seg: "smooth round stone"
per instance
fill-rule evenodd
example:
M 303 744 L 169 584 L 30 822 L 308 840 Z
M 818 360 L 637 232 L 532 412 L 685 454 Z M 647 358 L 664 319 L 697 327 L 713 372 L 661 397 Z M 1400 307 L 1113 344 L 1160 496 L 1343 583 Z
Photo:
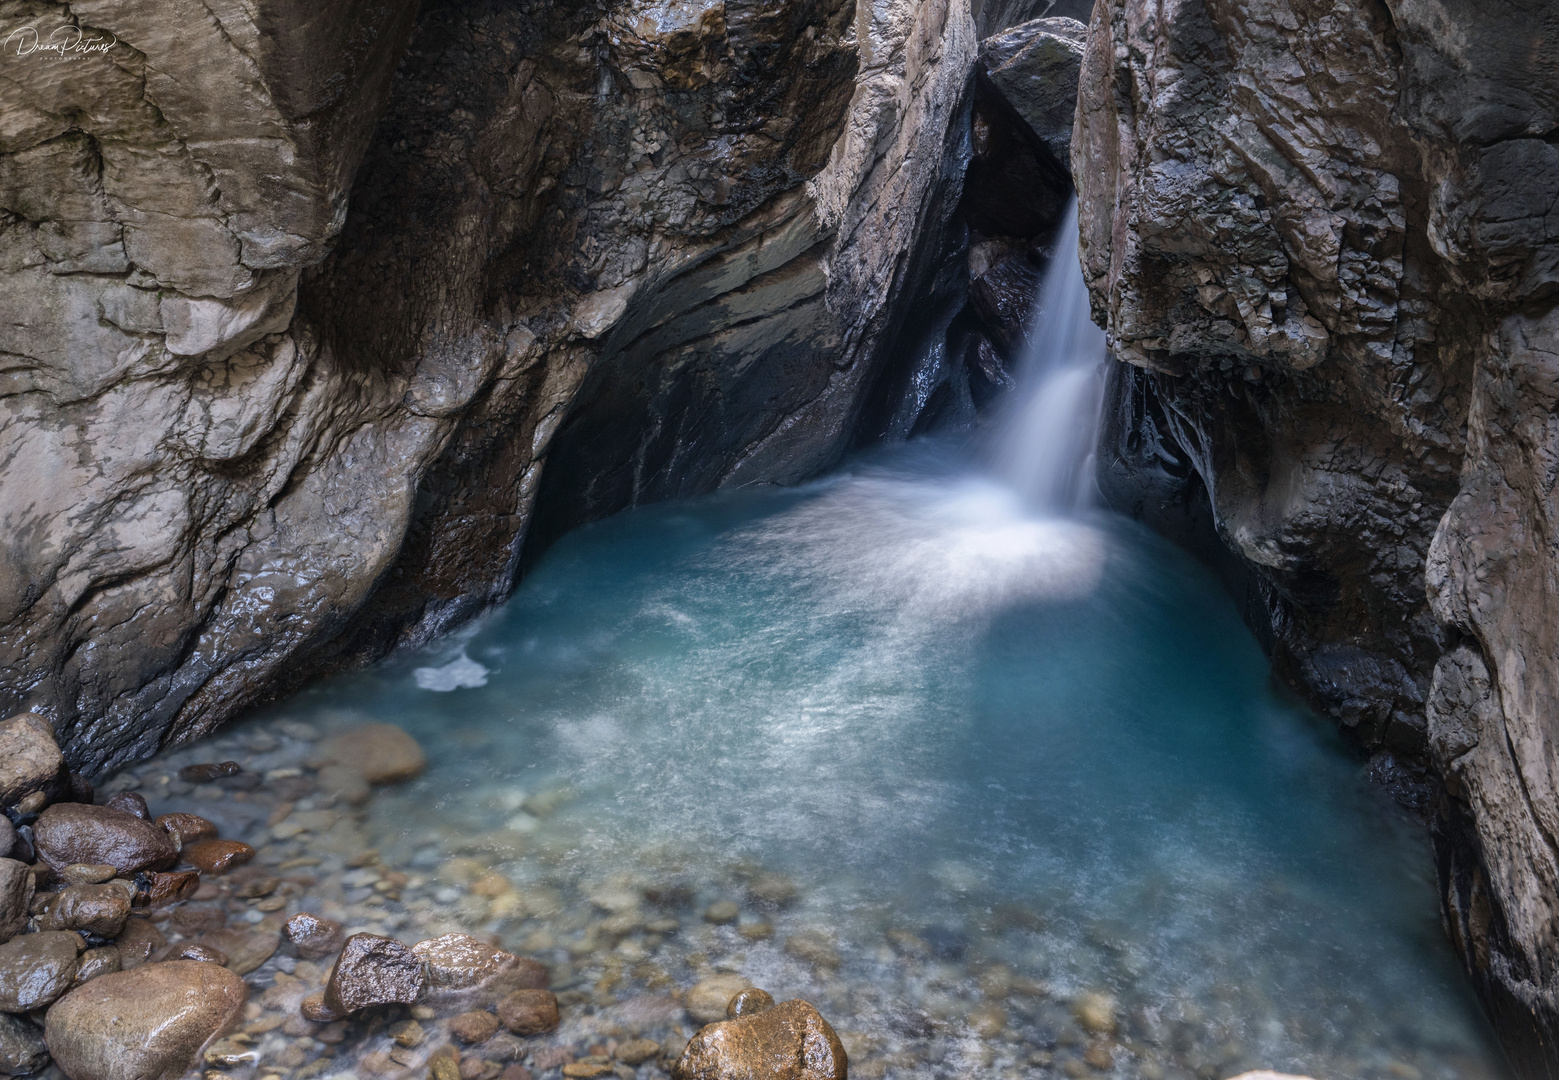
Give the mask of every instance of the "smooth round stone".
M 188 863 L 204 873 L 221 874 L 249 862 L 255 856 L 255 849 L 248 844 L 233 840 L 209 839 L 195 842 L 184 847 L 181 856 Z
M 729 901 L 719 901 L 710 905 L 706 910 L 703 917 L 707 922 L 718 925 L 724 925 L 736 922 L 740 914 L 740 908 L 736 903 Z
M 41 1031 L 21 1017 L 0 1013 L 0 1075 L 11 1076 L 25 1076 L 41 1070 L 49 1062 L 49 1054 Z
M 1117 1004 L 1111 996 L 1097 992 L 1088 992 L 1078 996 L 1072 1003 L 1072 1012 L 1079 1025 L 1089 1032 L 1095 1034 L 1113 1034 L 1116 1029 L 1116 1016 Z
M 658 1042 L 648 1039 L 635 1039 L 619 1045 L 616 1052 L 616 1059 L 629 1066 L 637 1066 L 656 1057 L 660 1052 L 661 1048 Z
M 181 847 L 205 839 L 215 838 L 218 834 L 218 829 L 214 823 L 198 815 L 185 812 L 176 812 L 158 816 L 154 823 L 168 832 L 176 844 Z
M 68 885 L 93 885 L 106 883 L 117 876 L 115 868 L 108 864 L 89 864 L 80 863 L 67 866 L 58 871 L 59 877 Z
M 385 784 L 409 779 L 421 773 L 426 767 L 425 755 L 414 739 L 402 729 L 390 724 L 370 723 L 353 727 L 330 737 L 318 745 L 317 758 L 355 770 L 370 784 Z
M 163 1080 L 180 1076 L 197 1064 L 205 1047 L 240 1020 L 248 993 L 242 978 L 216 964 L 181 960 L 141 966 L 136 971 L 106 974 L 70 992 L 50 1009 L 45 1022 L 45 1040 L 57 1064 L 73 1080 Z
M 227 956 L 226 967 L 240 975 L 244 975 L 259 968 L 279 947 L 280 937 L 277 933 L 235 928 L 218 928 L 203 934 L 198 943 Z
M 501 1025 L 499 1019 L 494 1013 L 483 1010 L 472 1010 L 453 1017 L 449 1022 L 450 1033 L 461 1042 L 474 1045 L 485 1042 L 497 1033 Z
M 14 1013 L 26 1012 L 48 1005 L 68 989 L 78 970 L 78 957 L 84 946 L 84 940 L 74 932 L 55 931 L 20 935 L 0 946 L 0 1011 Z
M 333 796 L 342 801 L 352 805 L 360 805 L 370 797 L 370 785 L 365 776 L 356 769 L 349 766 L 333 764 L 319 770 L 316 776 L 316 786 L 321 793 Z
M 146 962 L 153 953 L 167 944 L 166 939 L 159 929 L 146 918 L 131 917 L 114 943 L 120 954 L 121 966 L 125 971 Z
M 229 958 L 221 951 L 199 942 L 187 942 L 179 944 L 169 956 L 168 960 L 181 960 L 215 964 L 226 968 Z
M 130 896 L 115 884 L 72 885 L 53 894 L 45 894 L 35 906 L 36 926 L 41 930 L 68 930 L 89 933 L 100 938 L 112 938 L 119 934 L 131 912 Z
M 110 945 L 87 950 L 81 955 L 77 972 L 72 986 L 77 986 L 100 976 L 120 971 L 122 966 L 120 951 L 115 945 Z
M 148 805 L 144 797 L 137 792 L 129 791 L 124 791 L 115 794 L 104 803 L 110 808 L 126 812 L 147 821 L 153 820 Z
M 201 784 L 240 774 L 242 770 L 240 764 L 231 760 L 218 763 L 200 763 L 182 767 L 178 772 L 179 779 L 188 783 Z
M 177 848 L 166 831 L 125 811 L 76 803 L 59 803 L 46 808 L 33 827 L 33 837 L 38 857 L 56 871 L 73 864 L 111 864 L 120 875 L 129 876 L 144 870 L 161 870 L 173 864 L 178 855 Z
M 750 982 L 743 976 L 731 974 L 713 976 L 698 983 L 688 991 L 686 1008 L 690 1016 L 699 1023 L 706 1024 L 722 1020 L 727 1017 L 727 1007 L 734 997 L 750 988 Z
M 22 713 L 0 723 L 0 807 L 13 806 L 29 795 L 36 793 L 59 775 L 64 763 L 63 757 L 56 743 L 53 729 L 44 718 L 32 713 Z
M 527 1036 L 540 1034 L 552 1030 L 558 1026 L 560 1019 L 557 997 L 549 991 L 537 989 L 521 989 L 508 994 L 497 1006 L 497 1017 L 504 1027 L 515 1034 Z
M 726 1016 L 732 1019 L 756 1014 L 774 1006 L 774 998 L 767 992 L 756 987 L 745 989 L 731 998 L 726 1007 Z

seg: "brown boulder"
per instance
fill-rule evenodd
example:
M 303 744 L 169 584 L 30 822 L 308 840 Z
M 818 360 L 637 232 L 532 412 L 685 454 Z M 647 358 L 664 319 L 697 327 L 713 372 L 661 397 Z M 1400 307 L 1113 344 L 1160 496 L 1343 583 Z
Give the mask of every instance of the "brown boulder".
M 47 931 L 68 930 L 89 933 L 101 938 L 111 938 L 119 935 L 131 913 L 131 900 L 125 890 L 116 884 L 73 885 L 41 897 L 35 912 L 37 929 Z
M 240 1019 L 248 992 L 242 979 L 219 965 L 189 961 L 174 961 L 148 965 L 131 972 L 108 973 L 70 992 L 48 1011 L 44 1036 L 57 1065 L 74 1080 L 173 1080 L 196 1066 L 205 1047 Z
M 557 997 L 549 991 L 537 989 L 516 990 L 506 996 L 497 1006 L 497 1016 L 504 1027 L 515 1034 L 528 1036 L 544 1033 L 557 1027 L 560 1021 Z
M 690 1041 L 673 1070 L 675 1080 L 843 1080 L 847 1075 L 846 1052 L 832 1028 L 813 1006 L 801 1000 L 789 1000 L 752 1015 L 707 1025 Z
M 255 856 L 255 849 L 247 843 L 233 840 L 208 839 L 195 842 L 184 847 L 181 858 L 204 873 L 220 874 L 249 862 Z
M 304 911 L 291 916 L 283 928 L 287 937 L 293 944 L 302 958 L 309 960 L 317 960 L 340 951 L 345 941 L 343 926 L 336 922 Z
M 218 834 L 218 828 L 207 819 L 191 813 L 177 812 L 158 816 L 155 820 L 155 824 L 167 831 L 177 845 L 182 847 L 200 840 L 215 838 Z
M 53 729 L 44 718 L 32 713 L 23 713 L 0 722 L 0 807 L 11 807 L 27 796 L 40 791 L 58 777 L 64 765 L 63 757 L 56 743 Z
M 408 947 L 395 939 L 359 932 L 348 939 L 330 974 L 323 996 L 323 1004 L 330 1012 L 343 1017 L 371 1006 L 394 1003 L 412 1004 L 416 1002 L 424 983 L 424 964 Z
M 34 876 L 30 868 L 23 863 L 7 858 L 0 858 L 0 943 L 7 941 L 25 928 L 35 888 Z
M 35 823 L 33 839 L 39 859 L 55 870 L 77 863 L 112 865 L 119 874 L 128 876 L 143 870 L 162 870 L 177 860 L 177 848 L 166 831 L 128 812 L 107 807 L 73 803 L 61 803 L 48 807 Z
M 343 731 L 327 739 L 319 745 L 319 759 L 357 771 L 370 784 L 385 784 L 409 779 L 421 773 L 426 765 L 425 756 L 415 740 L 398 726 L 380 723 L 367 723 Z
M 144 820 L 151 821 L 152 817 L 144 797 L 137 792 L 125 791 L 114 795 L 107 800 L 105 805 L 110 808 L 124 811 Z
M 72 932 L 42 932 L 21 935 L 0 946 L 0 1012 L 20 1013 L 43 1007 L 52 1002 L 68 989 L 79 968 L 78 956 L 85 944 L 82 938 Z

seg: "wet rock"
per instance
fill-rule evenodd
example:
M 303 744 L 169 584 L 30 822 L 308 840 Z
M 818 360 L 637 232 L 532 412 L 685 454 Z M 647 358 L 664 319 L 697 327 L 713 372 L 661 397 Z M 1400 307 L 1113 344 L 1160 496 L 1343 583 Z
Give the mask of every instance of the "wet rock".
M 1232 1080 L 1312 1080 L 1312 1078 L 1295 1074 L 1285 1074 L 1263 1070 L 1245 1072 L 1229 1079 Z
M 214 964 L 226 968 L 229 958 L 221 951 L 199 942 L 184 942 L 174 946 L 166 961 L 189 961 Z
M 589 1080 L 614 1074 L 614 1070 L 609 1059 L 602 1058 L 598 1059 L 586 1058 L 563 1066 L 562 1073 L 569 1080 Z
M 206 1046 L 240 1020 L 248 992 L 242 979 L 216 964 L 177 960 L 102 976 L 70 992 L 47 1013 L 44 1035 L 52 1055 L 66 1074 L 78 1080 L 172 1080 L 195 1066 Z
M 114 944 L 86 950 L 81 956 L 77 972 L 72 985 L 77 986 L 100 976 L 120 971 L 122 967 L 121 954 Z
M 0 1076 L 25 1076 L 41 1070 L 49 1062 L 49 1054 L 41 1031 L 21 1017 L 0 1012 Z
M 177 845 L 181 847 L 202 840 L 214 838 L 219 834 L 215 824 L 204 818 L 191 813 L 176 812 L 159 816 L 155 820 L 155 824 L 167 831 Z
M 17 839 L 15 827 L 7 816 L 0 815 L 0 858 L 11 856 Z
M 138 891 L 136 905 L 159 907 L 192 898 L 200 886 L 199 873 L 192 871 L 174 871 L 170 872 L 147 872 L 137 875 L 135 879 Z
M 68 885 L 89 885 L 106 883 L 118 876 L 115 868 L 108 864 L 97 864 L 79 863 L 63 867 L 57 872 L 60 879 Z
M 462 1080 L 460 1069 L 460 1056 L 458 1050 L 449 1043 L 436 1049 L 428 1060 L 428 1075 L 431 1080 Z
M 151 821 L 152 817 L 145 799 L 137 792 L 126 791 L 115 794 L 104 803 L 107 807 L 129 813 L 143 820 Z
M 356 771 L 370 784 L 385 784 L 409 779 L 421 773 L 426 765 L 425 756 L 415 740 L 403 730 L 391 724 L 371 723 L 357 726 L 325 739 L 318 747 L 319 758 Z
M 747 988 L 731 998 L 726 1007 L 726 1017 L 733 1019 L 758 1013 L 774 1006 L 774 998 L 767 992 L 758 988 Z
M 181 768 L 178 773 L 179 779 L 189 783 L 207 783 L 223 778 L 235 776 L 242 772 L 240 764 L 231 760 L 219 763 L 206 763 L 192 764 Z
M 847 1074 L 847 1056 L 838 1036 L 814 1007 L 802 1000 L 788 1000 L 751 1016 L 710 1024 L 693 1037 L 672 1070 L 675 1080 L 746 1080 L 760 1077 L 764 1080 L 844 1080 Z
M 841 965 L 841 958 L 834 940 L 832 936 L 822 931 L 805 931 L 788 937 L 784 945 L 785 952 L 823 971 L 834 971 Z
M 1041 18 L 1018 25 L 980 42 L 980 60 L 989 79 L 1060 161 L 1068 161 L 1086 29 L 1082 23 L 1070 18 Z
M 32 713 L 22 713 L 0 723 L 0 808 L 13 806 L 28 796 L 40 792 L 58 777 L 64 765 L 64 759 L 56 743 L 53 729 L 44 718 Z
M 449 1030 L 454 1037 L 467 1044 L 477 1044 L 485 1042 L 497 1033 L 501 1025 L 499 1019 L 494 1013 L 483 1010 L 472 1010 L 453 1017 L 449 1022 Z
M 82 938 L 72 932 L 42 932 L 20 935 L 0 946 L 0 1012 L 26 1012 L 48 1005 L 68 989 L 78 970 L 78 957 L 84 946 Z
M 184 860 L 205 874 L 221 874 L 247 863 L 254 857 L 255 849 L 247 843 L 231 840 L 212 839 L 199 841 L 185 846 L 181 854 Z
M 0 858 L 0 943 L 7 941 L 22 931 L 26 925 L 35 889 L 34 875 L 27 865 L 9 858 Z
M 300 956 L 307 960 L 316 960 L 339 952 L 345 942 L 344 928 L 338 923 L 306 912 L 298 912 L 285 923 L 284 932 L 287 938 L 296 948 Z
M 786 875 L 775 873 L 763 873 L 749 883 L 747 889 L 748 897 L 756 907 L 772 909 L 791 907 L 799 898 L 800 892 L 795 882 Z
M 740 915 L 740 908 L 736 903 L 728 901 L 720 901 L 710 905 L 706 910 L 703 917 L 708 922 L 718 925 L 734 923 Z
M 1078 996 L 1072 1003 L 1072 1012 L 1079 1025 L 1090 1033 L 1103 1035 L 1114 1034 L 1117 1024 L 1117 1004 L 1112 996 L 1097 992 L 1089 992 Z
M 504 1027 L 515 1034 L 527 1036 L 540 1034 L 556 1028 L 560 1021 L 557 997 L 549 991 L 537 989 L 515 990 L 504 997 L 497 1006 L 497 1017 Z
M 122 969 L 128 970 L 146 962 L 153 953 L 163 948 L 167 943 L 163 933 L 147 919 L 132 916 L 127 922 L 115 942 L 115 947 L 119 950 Z
M 323 794 L 332 796 L 351 805 L 359 805 L 366 801 L 371 793 L 369 781 L 357 769 L 342 765 L 331 764 L 320 769 L 316 776 L 316 787 Z
M 37 929 L 47 931 L 80 931 L 101 938 L 113 938 L 119 934 L 131 912 L 131 900 L 125 890 L 114 884 L 91 884 L 71 886 L 40 898 L 41 902 L 35 905 L 35 922 Z
M 750 988 L 750 982 L 743 976 L 731 974 L 713 976 L 698 983 L 688 991 L 686 1009 L 695 1021 L 706 1024 L 727 1018 L 727 1007 L 734 997 Z
M 280 943 L 280 937 L 275 931 L 249 930 L 234 928 L 219 928 L 203 933 L 197 942 L 228 957 L 225 966 L 239 975 L 245 975 L 258 968 L 275 953 Z
M 366 933 L 360 933 L 348 938 L 330 974 L 323 996 L 323 1004 L 342 1018 L 369 1006 L 394 1003 L 412 1004 L 418 1000 L 424 984 L 424 968 L 421 959 L 398 940 Z
M 75 863 L 110 864 L 122 875 L 131 875 L 143 870 L 161 870 L 173 864 L 179 853 L 167 832 L 132 814 L 107 807 L 63 802 L 47 807 L 34 825 L 33 836 L 39 858 L 56 870 Z
M 661 1051 L 660 1044 L 653 1040 L 647 1039 L 634 1039 L 619 1045 L 615 1055 L 618 1060 L 629 1066 L 637 1066 L 656 1057 Z
M 326 1005 L 324 998 L 324 992 L 320 991 L 308 995 L 303 998 L 299 1006 L 300 1012 L 303 1018 L 309 1021 L 317 1023 L 329 1023 L 341 1019 L 341 1015 Z

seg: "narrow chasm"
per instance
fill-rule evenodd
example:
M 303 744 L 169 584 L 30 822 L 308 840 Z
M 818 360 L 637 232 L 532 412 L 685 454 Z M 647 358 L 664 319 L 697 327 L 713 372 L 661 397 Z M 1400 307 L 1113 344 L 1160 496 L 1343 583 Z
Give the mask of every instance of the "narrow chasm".
M 0 1075 L 88 1080 L 1546 1080 L 1559 1078 L 1559 875 L 1552 479 L 1559 405 L 1558 8 L 1234 0 L 520 0 L 258 1 L 206 11 L 23 3 L 0 60 L 0 296 L 0 706 Z

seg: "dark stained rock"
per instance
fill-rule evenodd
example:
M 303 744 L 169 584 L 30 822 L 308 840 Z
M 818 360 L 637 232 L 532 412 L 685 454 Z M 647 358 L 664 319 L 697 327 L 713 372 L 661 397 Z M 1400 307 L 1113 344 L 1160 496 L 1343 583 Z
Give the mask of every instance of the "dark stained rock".
M 407 947 L 394 939 L 366 933 L 360 933 L 348 938 L 331 972 L 324 991 L 323 1004 L 334 1014 L 344 1017 L 370 1006 L 394 1003 L 415 1004 L 425 983 L 423 962 Z
M 548 990 L 530 989 L 514 991 L 504 997 L 497 1006 L 497 1017 L 505 1028 L 517 1035 L 529 1036 L 544 1033 L 557 1027 L 560 1021 L 557 997 Z
M 255 854 L 255 849 L 248 844 L 238 841 L 214 839 L 199 841 L 184 847 L 181 853 L 183 860 L 194 866 L 203 873 L 221 874 L 249 862 Z
M 20 1016 L 0 1013 L 0 1076 L 26 1076 L 41 1070 L 50 1060 L 42 1031 Z
M 74 1080 L 172 1080 L 197 1065 L 203 1048 L 240 1019 L 248 992 L 242 979 L 216 964 L 179 960 L 142 966 L 135 971 L 106 974 L 71 991 L 48 1011 L 44 1035 L 55 1061 Z
M 200 886 L 199 874 L 194 871 L 149 871 L 137 875 L 135 879 L 138 889 L 136 905 L 158 907 L 191 898 Z
M 40 791 L 57 779 L 64 765 L 64 758 L 56 744 L 54 730 L 44 718 L 32 713 L 22 713 L 0 723 L 0 809 L 13 806 L 29 795 Z
M 420 774 L 426 766 L 425 755 L 414 739 L 402 729 L 391 724 L 367 723 L 340 732 L 321 742 L 318 747 L 318 758 L 350 769 L 361 775 L 369 784 L 382 784 L 402 781 Z
M 728 1018 L 734 1019 L 755 1014 L 773 1007 L 775 1003 L 771 994 L 759 988 L 747 988 L 731 998 L 726 1008 Z
M 31 869 L 23 863 L 7 858 L 0 858 L 0 944 L 19 934 L 26 925 L 35 889 L 35 880 Z
M 291 917 L 285 925 L 284 932 L 288 939 L 295 947 L 302 958 L 309 960 L 317 960 L 340 951 L 345 942 L 344 928 L 338 923 L 306 912 L 299 912 Z
M 45 894 L 35 906 L 36 927 L 40 930 L 67 930 L 88 933 L 100 938 L 113 938 L 119 934 L 131 912 L 131 899 L 126 890 L 115 884 L 88 884 L 70 886 L 57 892 Z
M 217 763 L 203 763 L 187 765 L 180 769 L 178 775 L 181 780 L 190 783 L 207 783 L 220 779 L 237 775 L 243 771 L 239 763 L 232 761 Z
M 156 825 L 166 830 L 180 847 L 202 840 L 214 838 L 218 835 L 218 828 L 207 819 L 191 813 L 176 812 L 159 816 L 155 820 Z
M 177 849 L 166 831 L 130 813 L 106 807 L 72 803 L 63 803 L 47 807 L 34 826 L 34 841 L 39 859 L 57 870 L 74 863 L 97 863 L 113 865 L 120 875 L 131 875 L 143 870 L 160 870 L 169 866 L 177 859 Z
M 26 1012 L 48 1005 L 68 989 L 78 970 L 78 957 L 84 946 L 83 938 L 72 932 L 43 932 L 20 935 L 0 945 L 0 1012 Z
M 714 1023 L 704 1028 L 691 1040 L 673 1069 L 674 1080 L 842 1080 L 847 1076 L 847 1058 L 843 1047 L 830 1025 L 809 1003 L 792 999 L 743 1018 Z
M 1041 18 L 1017 25 L 980 42 L 980 62 L 992 84 L 1062 163 L 1069 158 L 1086 26 L 1071 18 Z
M 116 794 L 107 800 L 105 805 L 110 808 L 126 812 L 144 820 L 151 821 L 152 817 L 144 797 L 137 792 L 129 791 L 124 791 Z

